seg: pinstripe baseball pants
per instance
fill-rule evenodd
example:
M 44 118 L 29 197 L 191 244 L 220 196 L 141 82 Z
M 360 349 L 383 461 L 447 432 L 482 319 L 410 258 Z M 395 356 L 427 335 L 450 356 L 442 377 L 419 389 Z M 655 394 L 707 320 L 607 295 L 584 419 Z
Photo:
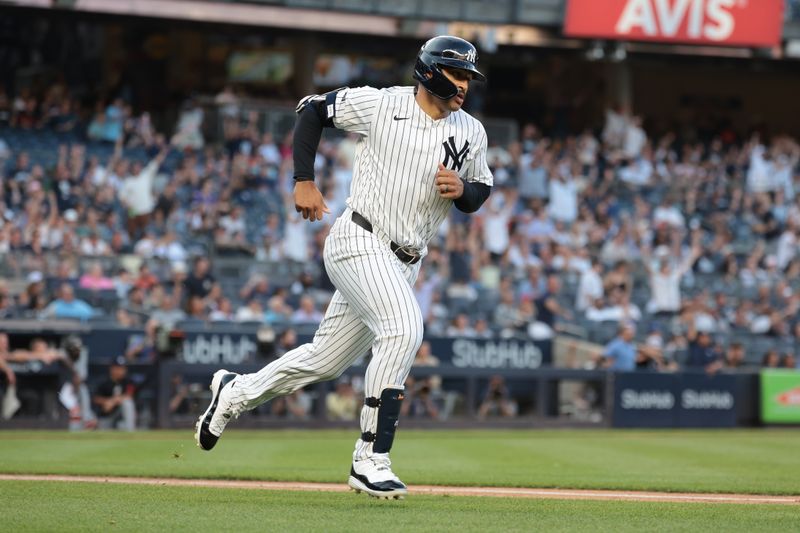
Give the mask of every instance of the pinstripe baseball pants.
M 365 230 L 351 221 L 351 210 L 347 209 L 335 222 L 325 242 L 324 257 L 327 272 L 337 289 L 312 342 L 300 346 L 253 374 L 242 375 L 235 380 L 232 391 L 236 400 L 242 402 L 245 409 L 251 409 L 277 396 L 289 394 L 308 384 L 336 378 L 371 347 L 373 355 L 365 374 L 365 397 L 379 397 L 386 386 L 402 388 L 423 337 L 423 320 L 413 289 L 421 262 L 411 266 L 403 263 L 390 251 L 388 238 Z M 360 419 L 362 432 L 375 432 L 377 428 L 377 409 L 363 406 Z M 372 443 L 358 439 L 353 458 L 362 459 L 372 454 Z

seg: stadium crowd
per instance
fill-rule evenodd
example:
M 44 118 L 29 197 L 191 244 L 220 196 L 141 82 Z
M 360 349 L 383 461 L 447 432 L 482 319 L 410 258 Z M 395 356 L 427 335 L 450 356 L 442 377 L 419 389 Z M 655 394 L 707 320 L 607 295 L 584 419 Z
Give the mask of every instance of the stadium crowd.
M 598 364 L 621 368 L 734 367 L 743 365 L 792 366 L 800 331 L 798 232 L 800 228 L 800 145 L 789 137 L 755 131 L 743 137 L 726 126 L 666 129 L 648 137 L 641 116 L 609 109 L 603 129 L 560 138 L 547 138 L 533 123 L 523 125 L 517 142 L 488 148 L 496 187 L 487 204 L 473 217 L 454 210 L 430 246 L 416 289 L 429 336 L 516 337 L 548 338 L 561 331 L 608 344 Z M 291 133 L 280 139 L 259 129 L 258 115 L 240 111 L 235 94 L 226 89 L 216 99 L 225 127 L 221 143 L 207 142 L 201 132 L 205 111 L 193 100 L 186 102 L 172 137 L 157 132 L 147 112 L 139 113 L 121 99 L 100 103 L 87 116 L 62 84 L 41 93 L 0 94 L 0 265 L 0 317 L 102 318 L 126 326 L 143 327 L 151 343 L 158 325 L 176 325 L 186 320 L 266 323 L 283 327 L 319 323 L 333 288 L 321 268 L 322 246 L 330 224 L 345 205 L 357 139 L 351 136 L 322 141 L 316 163 L 318 181 L 333 215 L 311 224 L 297 216 L 292 201 Z M 279 283 L 259 271 L 246 281 L 217 279 L 213 262 L 218 256 L 306 266 L 297 279 Z M 130 360 L 146 360 L 153 355 L 142 347 L 128 351 Z

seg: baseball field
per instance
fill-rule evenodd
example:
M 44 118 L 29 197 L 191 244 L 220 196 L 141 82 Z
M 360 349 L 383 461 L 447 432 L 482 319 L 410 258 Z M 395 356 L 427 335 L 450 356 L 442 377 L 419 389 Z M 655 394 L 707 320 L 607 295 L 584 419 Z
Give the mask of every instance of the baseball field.
M 392 454 L 395 472 L 409 485 L 409 497 L 401 501 L 380 501 L 345 491 L 353 434 L 348 431 L 228 431 L 212 453 L 195 448 L 191 430 L 132 433 L 0 432 L 0 495 L 4 531 L 369 531 L 467 531 L 602 530 L 613 531 L 800 531 L 800 429 L 781 430 L 667 431 L 573 430 L 501 431 L 400 431 Z M 295 482 L 284 485 L 262 481 Z M 554 491 L 522 489 L 571 489 Z

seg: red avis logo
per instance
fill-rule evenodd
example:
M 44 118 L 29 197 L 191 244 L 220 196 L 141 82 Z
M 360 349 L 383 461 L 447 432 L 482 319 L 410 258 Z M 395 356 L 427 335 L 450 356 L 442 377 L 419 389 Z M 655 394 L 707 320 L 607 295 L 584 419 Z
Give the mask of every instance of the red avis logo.
M 800 387 L 798 387 L 789 390 L 777 395 L 776 400 L 779 404 L 787 406 L 800 406 Z
M 731 37 L 735 29 L 735 18 L 731 11 L 735 8 L 747 8 L 747 0 L 628 0 L 615 28 L 618 34 L 629 34 L 638 30 L 648 37 L 663 37 L 668 38 L 677 36 L 681 28 L 686 24 L 686 35 L 691 39 L 706 39 L 714 41 L 724 41 Z

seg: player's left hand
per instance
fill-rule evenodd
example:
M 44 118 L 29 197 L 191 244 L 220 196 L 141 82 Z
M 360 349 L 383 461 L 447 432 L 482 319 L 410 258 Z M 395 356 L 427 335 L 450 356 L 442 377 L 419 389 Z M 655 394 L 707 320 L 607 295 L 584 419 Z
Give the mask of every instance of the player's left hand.
M 461 197 L 463 193 L 464 185 L 457 172 L 454 170 L 447 169 L 442 163 L 439 163 L 439 169 L 436 175 L 435 181 L 435 185 L 441 197 L 444 198 L 454 200 Z

